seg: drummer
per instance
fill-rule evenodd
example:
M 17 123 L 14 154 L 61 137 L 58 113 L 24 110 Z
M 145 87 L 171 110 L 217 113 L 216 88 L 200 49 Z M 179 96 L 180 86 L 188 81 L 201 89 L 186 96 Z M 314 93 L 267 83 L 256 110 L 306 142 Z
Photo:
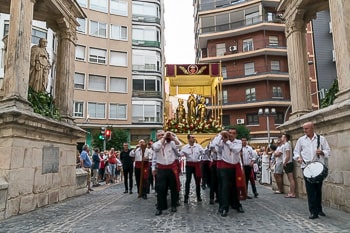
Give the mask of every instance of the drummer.
M 329 157 L 330 153 L 330 148 L 328 143 L 325 137 L 315 134 L 314 129 L 314 124 L 311 122 L 307 122 L 303 124 L 304 136 L 300 137 L 297 142 L 294 151 L 294 159 L 300 164 L 302 169 L 312 162 L 319 161 L 326 165 L 324 160 Z M 307 195 L 310 214 L 309 219 L 314 219 L 320 216 L 326 216 L 322 209 L 322 188 L 323 180 L 318 183 L 312 183 L 304 177 Z

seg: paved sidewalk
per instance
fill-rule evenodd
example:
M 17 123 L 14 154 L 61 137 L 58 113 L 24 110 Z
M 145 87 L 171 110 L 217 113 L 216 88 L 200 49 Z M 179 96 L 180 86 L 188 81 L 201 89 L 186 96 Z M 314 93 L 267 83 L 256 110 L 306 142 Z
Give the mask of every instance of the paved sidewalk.
M 273 193 L 270 187 L 258 185 L 259 197 L 241 202 L 246 213 L 240 214 L 231 209 L 226 217 L 221 217 L 218 213 L 218 204 L 209 205 L 209 189 L 202 191 L 203 202 L 197 203 L 193 189 L 188 205 L 181 204 L 176 213 L 172 213 L 168 209 L 160 216 L 155 216 L 155 207 L 156 199 L 154 193 L 149 194 L 147 200 L 137 198 L 137 194 L 124 194 L 123 183 L 115 185 L 98 187 L 91 193 L 78 197 L 72 198 L 50 206 L 38 209 L 32 212 L 10 218 L 6 220 L 0 221 L 0 232 L 107 232 L 218 232 L 272 232 L 277 233 L 318 232 L 331 233 L 350 232 L 350 214 L 329 208 L 323 208 L 328 217 L 323 217 L 313 220 L 309 220 L 307 202 L 300 199 L 287 199 L 282 195 Z

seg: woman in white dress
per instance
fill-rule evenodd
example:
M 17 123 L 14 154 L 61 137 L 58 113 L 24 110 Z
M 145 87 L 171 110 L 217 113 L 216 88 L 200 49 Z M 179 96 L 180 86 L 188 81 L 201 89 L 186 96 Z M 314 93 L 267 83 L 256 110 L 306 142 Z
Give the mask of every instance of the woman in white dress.
M 270 169 L 270 158 L 265 148 L 266 147 L 262 147 L 260 151 L 261 151 L 262 155 L 261 154 L 262 164 L 262 174 L 261 183 L 264 184 L 271 184 Z

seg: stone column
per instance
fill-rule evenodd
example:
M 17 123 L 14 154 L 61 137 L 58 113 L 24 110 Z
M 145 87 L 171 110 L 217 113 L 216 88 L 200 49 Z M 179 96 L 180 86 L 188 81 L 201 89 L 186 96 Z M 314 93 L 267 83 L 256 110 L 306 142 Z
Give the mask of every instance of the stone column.
M 57 56 L 56 76 L 55 89 L 55 101 L 60 111 L 63 121 L 68 123 L 73 124 L 73 117 L 72 119 L 73 110 L 74 81 L 75 61 L 75 51 L 76 31 L 75 26 L 69 22 L 64 18 L 56 20 L 60 28 L 57 32 L 58 41 Z
M 10 104 L 23 109 L 29 109 L 29 103 L 27 100 L 29 80 L 30 55 L 31 37 L 33 14 L 33 8 L 36 0 L 17 0 L 15 1 L 11 1 L 10 10 L 10 22 L 7 51 L 6 69 L 3 86 L 4 92 L 4 97 L 3 101 L 15 101 L 15 104 Z
M 333 0 L 329 1 L 330 13 L 332 26 L 333 38 L 333 42 L 335 51 L 336 61 L 337 74 L 339 87 L 339 91 L 337 94 L 337 99 L 334 101 L 337 103 L 350 99 L 350 42 L 350 19 L 348 15 L 350 11 L 350 0 Z
M 293 119 L 312 111 L 311 94 L 309 76 L 309 71 L 307 59 L 306 38 L 305 39 L 306 31 L 306 22 L 300 19 L 289 18 L 286 24 L 287 49 L 288 53 L 289 76 L 290 86 L 290 92 L 292 107 L 292 111 L 290 119 Z

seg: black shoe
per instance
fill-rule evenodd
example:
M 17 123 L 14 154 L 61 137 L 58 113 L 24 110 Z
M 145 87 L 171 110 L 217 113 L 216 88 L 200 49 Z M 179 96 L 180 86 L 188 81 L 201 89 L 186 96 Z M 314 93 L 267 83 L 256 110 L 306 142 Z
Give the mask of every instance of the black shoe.
M 187 204 L 188 204 L 188 197 L 185 197 L 184 199 L 184 203 Z
M 227 215 L 227 211 L 225 210 L 223 210 L 221 214 L 222 217 L 226 217 Z
M 223 213 L 223 209 L 219 208 L 218 212 L 221 213 Z
M 157 216 L 161 215 L 162 213 L 163 212 L 159 209 L 158 208 L 155 214 Z
M 144 199 L 147 199 L 147 194 L 145 194 L 141 197 Z
M 244 211 L 242 207 L 243 206 L 239 206 L 237 209 L 237 212 L 240 213 L 244 213 Z
M 258 193 L 254 193 L 254 197 L 257 198 L 259 194 Z
M 128 193 L 128 190 L 126 190 L 125 189 L 124 194 Z
M 309 219 L 314 219 L 318 218 L 318 215 L 314 214 L 311 214 L 309 217 Z
M 202 185 L 202 189 L 205 190 L 206 189 L 206 185 Z
M 252 199 L 252 197 L 251 196 L 247 196 L 247 199 Z
M 131 191 L 128 193 L 133 194 L 133 192 Z
M 317 213 L 319 214 L 317 215 L 323 216 L 323 217 L 327 215 L 322 211 L 321 211 Z
M 171 212 L 177 212 L 177 208 L 176 207 L 172 207 L 171 210 Z
M 212 205 L 214 204 L 214 200 L 212 199 L 211 198 L 209 204 Z
M 197 202 L 202 202 L 202 201 L 201 197 L 197 197 Z

